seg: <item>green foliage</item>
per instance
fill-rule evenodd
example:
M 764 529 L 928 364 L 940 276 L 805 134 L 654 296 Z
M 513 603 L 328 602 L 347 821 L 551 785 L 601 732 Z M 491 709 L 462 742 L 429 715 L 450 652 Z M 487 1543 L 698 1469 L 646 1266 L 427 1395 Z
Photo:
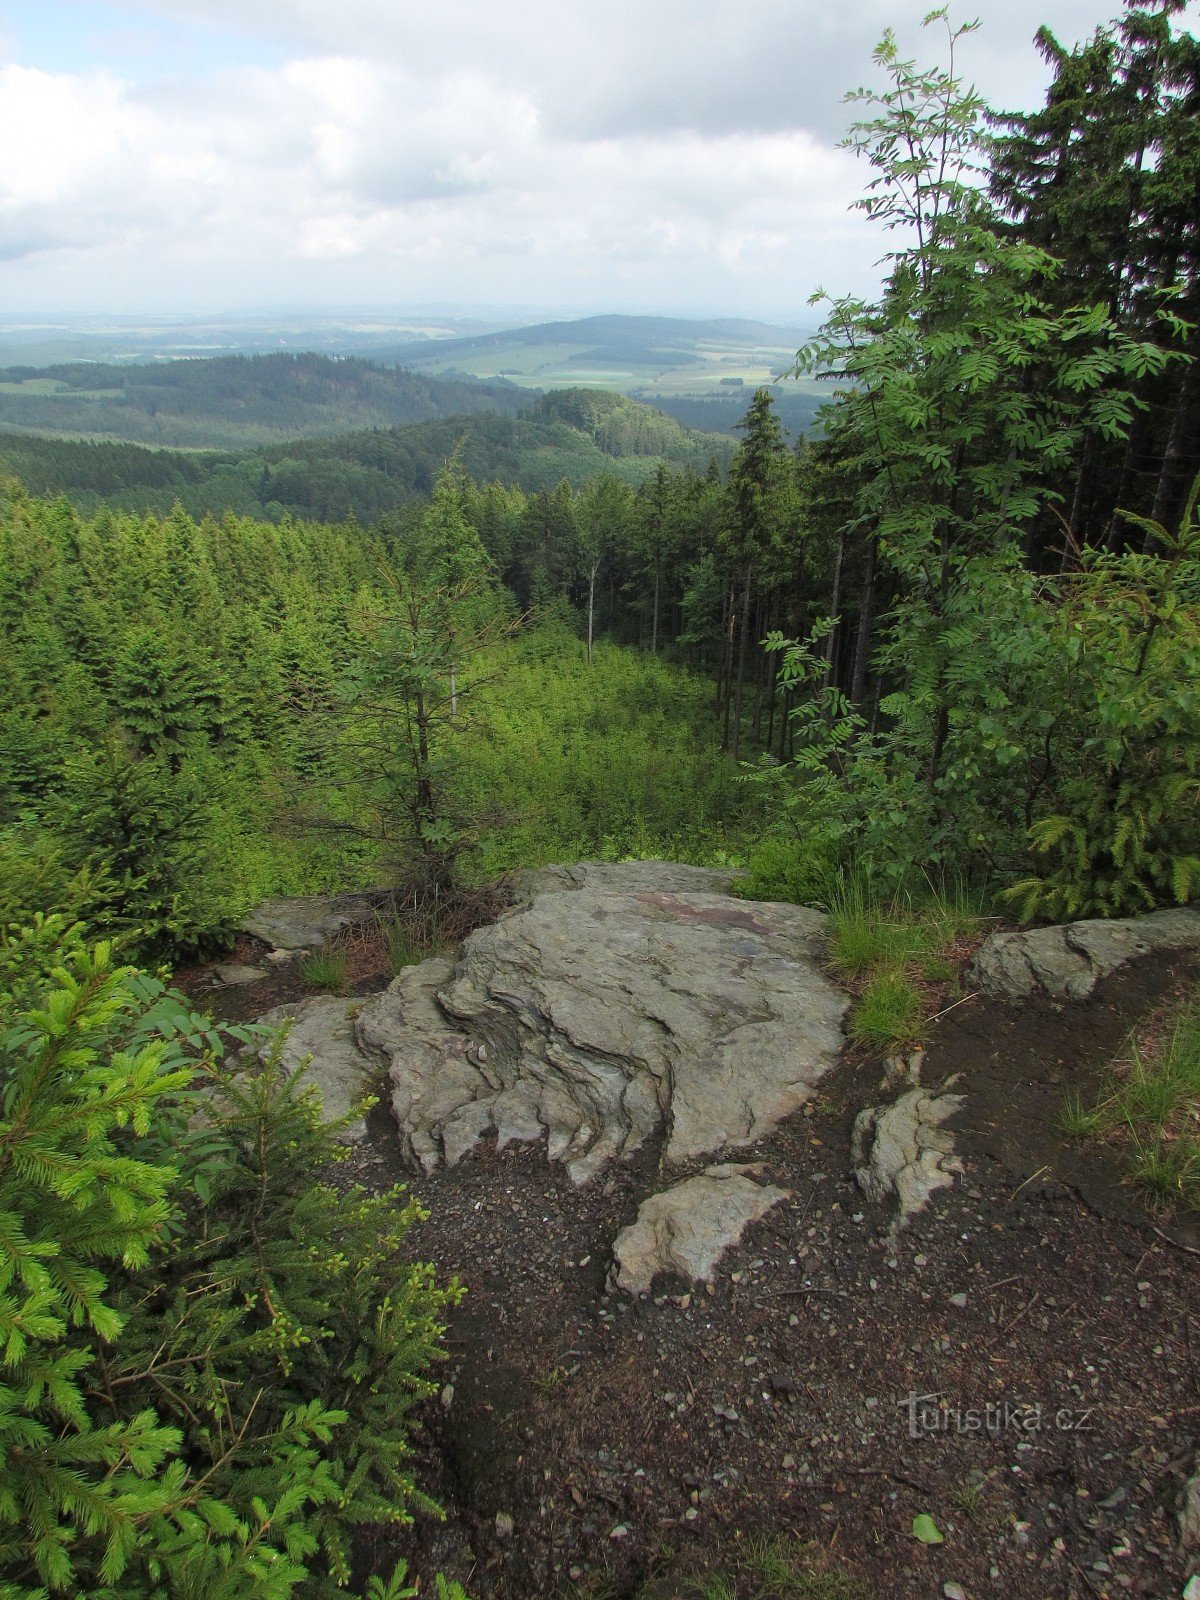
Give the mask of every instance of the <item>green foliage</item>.
M 885 1051 L 902 1048 L 918 1041 L 922 1035 L 925 1021 L 920 993 L 904 971 L 884 971 L 871 978 L 853 1010 L 849 1026 L 851 1035 L 860 1042 Z
M 431 1386 L 421 1374 L 436 1351 L 442 1311 L 457 1291 L 435 1289 L 429 1268 L 405 1265 L 396 1252 L 417 1209 L 396 1190 L 380 1196 L 330 1186 L 326 1174 L 339 1149 L 300 1080 L 281 1071 L 277 1047 L 262 1071 L 235 1078 L 194 1053 L 219 1042 L 155 981 L 114 966 L 107 945 L 92 952 L 46 923 L 0 944 L 0 993 L 0 1393 L 0 1580 L 14 1600 L 48 1593 L 128 1600 L 173 1595 L 208 1600 L 276 1600 L 338 1592 L 349 1578 L 350 1540 L 359 1524 L 402 1521 L 418 1496 L 407 1467 L 406 1416 Z M 44 973 L 37 995 L 12 990 L 11 975 L 28 971 L 30 955 Z M 403 1573 L 381 1592 L 400 1595 Z
M 348 963 L 344 952 L 336 949 L 322 949 L 304 958 L 300 964 L 300 974 L 305 984 L 310 988 L 334 994 L 342 994 L 346 992 Z
M 1059 721 L 1059 775 L 1052 810 L 1030 829 L 1034 851 L 1049 864 L 1040 875 L 1019 882 L 1010 892 L 1025 916 L 1067 917 L 1135 913 L 1166 901 L 1186 902 L 1200 892 L 1200 525 L 1196 515 L 1200 476 L 1196 477 L 1177 535 L 1139 518 L 1165 554 L 1086 552 L 1078 576 L 1068 585 L 1056 620 L 1067 712 Z
M 1200 1210 L 1200 1139 L 1195 1131 L 1200 1120 L 1200 1004 L 1193 998 L 1180 1010 L 1165 1046 L 1147 1053 L 1134 1045 L 1127 1061 L 1116 1066 L 1098 1098 L 1089 1107 L 1076 1090 L 1066 1097 L 1058 1120 L 1065 1137 L 1114 1141 L 1123 1148 L 1125 1164 L 1133 1181 L 1156 1206 Z

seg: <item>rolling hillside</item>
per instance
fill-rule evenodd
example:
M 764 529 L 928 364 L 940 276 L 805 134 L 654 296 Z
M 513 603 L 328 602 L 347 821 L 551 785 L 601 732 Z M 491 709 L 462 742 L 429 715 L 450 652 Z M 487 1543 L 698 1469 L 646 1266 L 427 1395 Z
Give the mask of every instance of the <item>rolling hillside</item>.
M 380 349 L 379 356 L 417 372 L 502 382 L 538 388 L 584 385 L 621 392 L 666 412 L 689 427 L 728 433 L 740 419 L 756 386 L 770 387 L 783 425 L 794 435 L 810 426 L 825 392 L 813 382 L 777 381 L 780 374 L 791 370 L 797 348 L 807 337 L 806 330 L 733 319 L 693 320 L 659 317 L 609 315 L 519 327 L 462 338 L 430 339 Z
M 712 457 L 724 464 L 733 448 L 729 441 L 684 429 L 673 420 L 633 401 L 605 392 L 577 390 L 536 399 L 529 414 L 515 417 L 497 412 L 433 419 L 400 427 L 359 431 L 333 439 L 301 439 L 240 451 L 184 451 L 119 442 L 41 438 L 0 433 L 0 476 L 17 477 L 33 494 L 66 496 L 88 513 L 108 504 L 112 509 L 167 512 L 177 500 L 193 516 L 229 511 L 277 520 L 285 516 L 337 522 L 352 512 L 365 523 L 428 494 L 440 465 L 454 452 L 476 481 L 500 480 L 529 491 L 553 487 L 564 479 L 577 486 L 604 472 L 635 485 L 653 473 L 661 459 L 703 473 Z
M 116 440 L 181 448 L 238 448 L 305 437 L 330 437 L 369 427 L 393 427 L 479 411 L 513 415 L 529 403 L 528 394 L 507 384 L 448 380 L 382 366 L 357 358 L 280 353 L 131 364 L 84 363 L 0 370 L 0 431 Z

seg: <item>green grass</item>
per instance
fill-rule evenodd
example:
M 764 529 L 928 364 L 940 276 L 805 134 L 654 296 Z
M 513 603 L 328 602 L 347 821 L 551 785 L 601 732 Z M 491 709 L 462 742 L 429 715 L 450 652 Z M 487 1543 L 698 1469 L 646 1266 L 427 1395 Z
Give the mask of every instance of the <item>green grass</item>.
M 633 1600 L 663 1593 L 663 1580 L 668 1580 L 669 1592 L 702 1600 L 868 1600 L 869 1591 L 848 1566 L 817 1544 L 783 1536 L 755 1536 L 744 1539 L 735 1534 L 717 1560 L 709 1562 L 702 1571 L 695 1570 L 694 1559 L 677 1562 L 671 1551 L 651 1563 L 652 1577 L 634 1593 Z M 609 1595 L 612 1590 L 597 1588 L 597 1580 L 588 1580 L 564 1592 L 563 1600 L 595 1600 L 598 1594 Z
M 330 948 L 314 952 L 300 963 L 301 978 L 309 988 L 334 994 L 344 994 L 347 986 L 347 959 L 344 953 Z
M 387 950 L 389 963 L 392 972 L 397 975 L 407 967 L 418 964 L 437 952 L 436 942 L 422 938 L 399 919 L 381 922 L 382 935 Z
M 1087 1107 L 1078 1091 L 1072 1090 L 1065 1096 L 1058 1120 L 1059 1131 L 1067 1138 L 1085 1138 L 1102 1131 L 1105 1117 L 1100 1109 Z
M 889 1051 L 918 1043 L 927 1030 L 931 1008 L 926 991 L 932 988 L 954 988 L 957 978 L 956 949 L 979 934 L 981 912 L 978 900 L 960 890 L 936 891 L 931 887 L 920 896 L 895 897 L 881 903 L 861 876 L 847 875 L 830 896 L 829 909 L 833 934 L 829 954 L 830 966 L 839 978 L 862 989 L 850 1021 L 850 1032 L 859 1042 Z
M 899 1048 L 916 1043 L 924 1031 L 925 1016 L 921 993 L 902 971 L 885 971 L 871 979 L 853 1011 L 850 1024 L 850 1033 L 859 1042 L 887 1050 Z
M 1058 1119 L 1061 1133 L 1070 1138 L 1111 1140 L 1124 1148 L 1124 1164 L 1131 1180 L 1151 1205 L 1164 1210 L 1200 1210 L 1200 999 L 1193 999 L 1180 1015 L 1163 1050 L 1149 1053 L 1134 1046 L 1126 1062 L 1113 1068 L 1101 1094 L 1089 1108 L 1076 1090 L 1067 1095 Z

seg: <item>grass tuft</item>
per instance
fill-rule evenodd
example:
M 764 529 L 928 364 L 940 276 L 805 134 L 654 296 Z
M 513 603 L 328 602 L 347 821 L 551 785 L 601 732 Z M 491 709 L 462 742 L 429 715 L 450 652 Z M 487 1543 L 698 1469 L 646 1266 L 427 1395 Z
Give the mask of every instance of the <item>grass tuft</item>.
M 306 957 L 300 964 L 300 974 L 306 986 L 312 989 L 339 995 L 347 991 L 347 958 L 343 952 L 332 949 L 321 949 Z
M 1076 1092 L 1067 1096 L 1059 1116 L 1059 1129 L 1069 1137 L 1114 1139 L 1125 1146 L 1125 1162 L 1130 1178 L 1151 1205 L 1164 1210 L 1200 1210 L 1200 1000 L 1193 1000 L 1178 1018 L 1165 1047 L 1145 1051 L 1135 1046 L 1125 1064 L 1113 1070 L 1111 1090 L 1089 1111 Z
M 923 1033 L 924 1011 L 920 992 L 903 972 L 885 971 L 871 980 L 852 1014 L 850 1028 L 853 1037 L 865 1044 L 889 1050 L 917 1043 Z

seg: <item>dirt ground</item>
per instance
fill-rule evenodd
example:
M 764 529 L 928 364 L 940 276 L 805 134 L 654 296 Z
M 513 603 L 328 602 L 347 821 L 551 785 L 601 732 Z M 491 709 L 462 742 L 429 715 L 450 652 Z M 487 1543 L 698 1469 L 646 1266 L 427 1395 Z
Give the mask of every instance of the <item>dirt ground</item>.
M 1200 1239 L 1139 1207 L 1108 1149 L 1063 1144 L 1055 1123 L 1067 1090 L 1091 1091 L 1135 1023 L 1197 982 L 1194 958 L 1154 956 L 1116 974 L 1086 1003 L 1008 1007 L 973 999 L 937 1023 L 922 1081 L 966 1096 L 955 1124 L 965 1175 L 895 1237 L 890 1212 L 865 1203 L 850 1174 L 849 1131 L 857 1108 L 876 1100 L 881 1063 L 851 1056 L 823 1083 L 821 1097 L 748 1154 L 791 1198 L 753 1228 L 705 1287 L 676 1283 L 643 1302 L 605 1293 L 613 1238 L 657 1183 L 658 1150 L 581 1192 L 535 1148 L 489 1150 L 429 1179 L 404 1172 L 387 1110 L 376 1108 L 355 1174 L 373 1185 L 403 1177 L 430 1212 L 412 1246 L 468 1287 L 449 1329 L 442 1395 L 429 1404 L 419 1449 L 424 1485 L 445 1506 L 445 1521 L 422 1517 L 394 1547 L 427 1576 L 439 1567 L 478 1597 L 685 1595 L 695 1574 L 738 1567 L 738 1551 L 763 1532 L 802 1539 L 870 1597 L 1053 1597 L 1180 1596 L 1188 1570 L 1176 1546 L 1178 1496 L 1200 1441 Z M 287 969 L 243 991 L 192 992 L 251 1015 L 296 997 Z M 916 1514 L 930 1514 L 944 1542 L 923 1546 L 912 1534 Z M 361 992 L 383 980 L 357 974 Z

